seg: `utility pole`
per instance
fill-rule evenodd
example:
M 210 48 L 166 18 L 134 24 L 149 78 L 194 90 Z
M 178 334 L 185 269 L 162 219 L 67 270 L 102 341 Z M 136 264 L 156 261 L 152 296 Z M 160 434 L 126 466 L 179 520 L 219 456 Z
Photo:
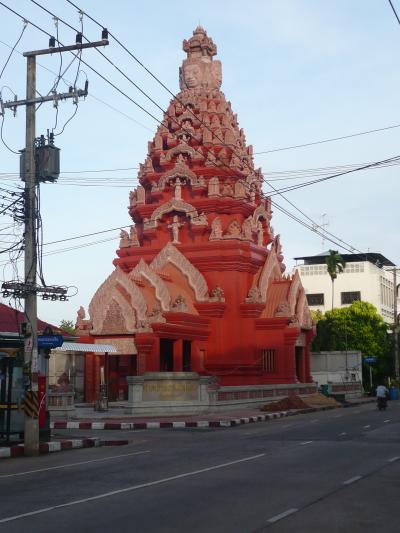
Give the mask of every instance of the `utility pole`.
M 36 193 L 40 180 L 37 175 L 36 162 L 36 150 L 35 146 L 36 134 L 35 124 L 36 104 L 51 101 L 57 102 L 62 99 L 74 98 L 76 102 L 78 97 L 87 95 L 88 82 L 83 90 L 77 90 L 71 87 L 68 93 L 57 94 L 53 92 L 50 96 L 36 98 L 36 56 L 78 51 L 84 49 L 109 45 L 107 29 L 103 29 L 101 41 L 82 43 L 82 33 L 77 33 L 75 45 L 55 47 L 55 38 L 51 37 L 49 43 L 49 48 L 27 52 L 23 54 L 27 59 L 27 77 L 26 100 L 15 100 L 4 103 L 0 101 L 2 114 L 7 107 L 15 112 L 17 107 L 21 105 L 26 105 L 26 139 L 21 178 L 25 183 L 24 191 L 25 197 L 25 245 L 24 284 L 18 283 L 3 284 L 16 295 L 25 298 L 25 315 L 26 323 L 24 345 L 25 411 L 24 434 L 24 455 L 37 455 L 39 451 L 38 389 L 38 342 L 37 319 L 37 292 L 48 293 L 50 288 L 46 287 L 38 287 L 36 283 L 37 259 L 37 245 L 36 222 L 38 213 L 36 211 Z M 59 288 L 53 288 L 53 294 L 60 294 L 60 300 L 65 300 L 65 289 Z
M 398 382 L 400 377 L 399 364 L 399 324 L 398 315 L 397 296 L 398 298 L 397 289 L 397 269 L 398 268 L 394 267 L 392 273 L 393 271 L 393 280 L 394 300 L 393 304 L 394 314 L 394 324 L 393 328 L 394 340 L 394 355 L 395 377 Z

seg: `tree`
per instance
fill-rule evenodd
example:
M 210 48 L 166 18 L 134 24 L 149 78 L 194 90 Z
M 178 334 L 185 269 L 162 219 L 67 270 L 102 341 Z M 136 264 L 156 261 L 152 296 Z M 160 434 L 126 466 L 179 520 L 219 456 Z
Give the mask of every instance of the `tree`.
M 372 368 L 376 380 L 393 374 L 393 338 L 388 332 L 388 327 L 372 304 L 361 301 L 355 301 L 348 307 L 335 309 L 326 312 L 322 319 L 317 322 L 317 333 L 312 346 L 313 351 L 356 350 L 361 351 L 364 357 L 377 356 L 377 364 Z
M 327 269 L 328 273 L 331 278 L 332 286 L 332 311 L 334 308 L 334 281 L 337 277 L 337 273 L 342 273 L 345 267 L 345 263 L 342 257 L 337 253 L 339 251 L 329 250 L 329 254 L 326 258 Z
M 72 335 L 74 335 L 76 334 L 76 330 L 74 322 L 71 320 L 66 320 L 64 319 L 60 321 L 60 323 L 59 328 L 68 333 Z

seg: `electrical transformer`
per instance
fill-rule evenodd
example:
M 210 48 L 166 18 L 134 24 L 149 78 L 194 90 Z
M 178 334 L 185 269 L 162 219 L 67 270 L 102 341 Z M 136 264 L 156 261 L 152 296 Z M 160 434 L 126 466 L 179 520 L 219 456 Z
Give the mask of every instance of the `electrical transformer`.
M 40 143 L 39 145 L 35 147 L 35 155 L 36 177 L 38 183 L 45 182 L 54 182 L 58 179 L 60 172 L 60 149 L 56 147 L 51 143 L 45 144 Z M 25 149 L 21 150 L 20 163 L 20 174 L 23 181 L 25 181 L 24 173 L 25 165 Z

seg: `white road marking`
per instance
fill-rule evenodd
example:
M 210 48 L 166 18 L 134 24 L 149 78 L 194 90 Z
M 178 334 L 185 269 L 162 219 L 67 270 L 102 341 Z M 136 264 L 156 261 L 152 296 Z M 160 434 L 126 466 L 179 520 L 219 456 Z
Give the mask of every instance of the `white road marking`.
M 334 418 L 340 418 L 343 416 L 339 414 L 340 415 L 335 415 Z
M 301 445 L 306 445 L 311 443 L 314 441 L 304 441 L 299 444 Z
M 361 476 L 355 476 L 343 482 L 343 485 L 348 485 L 353 483 L 361 479 L 363 477 Z
M 400 459 L 400 456 L 395 456 L 393 457 L 387 461 L 391 463 L 396 461 Z
M 390 419 L 386 419 L 388 420 L 384 420 L 384 423 L 387 423 L 391 421 Z
M 291 508 L 279 514 L 274 516 L 268 520 L 268 523 L 274 523 L 294 513 L 298 511 L 298 509 L 296 508 Z
M 367 429 L 371 427 L 370 425 L 367 425 L 363 426 L 363 429 Z
M 338 435 L 340 436 L 344 436 L 348 434 L 346 432 L 342 432 Z
M 13 477 L 31 474 L 41 472 L 59 469 L 86 464 L 98 462 L 102 462 L 114 459 L 125 457 L 138 455 L 143 454 L 150 453 L 150 450 L 143 450 L 145 451 L 140 451 L 124 454 L 85 461 L 70 463 L 62 465 L 27 471 L 9 474 L 0 475 L 0 479 Z
M 192 476 L 219 469 L 260 458 L 265 456 L 265 453 L 261 453 L 256 455 L 233 461 L 197 470 L 184 473 L 150 482 L 123 488 L 89 497 L 60 504 L 17 515 L 7 517 L 0 519 L 0 523 L 4 523 L 52 511 L 58 509 L 77 505 L 88 502 L 102 499 L 116 495 L 125 493 L 149 487 Z
M 309 422 L 311 423 L 315 423 L 319 421 L 319 419 L 314 419 Z

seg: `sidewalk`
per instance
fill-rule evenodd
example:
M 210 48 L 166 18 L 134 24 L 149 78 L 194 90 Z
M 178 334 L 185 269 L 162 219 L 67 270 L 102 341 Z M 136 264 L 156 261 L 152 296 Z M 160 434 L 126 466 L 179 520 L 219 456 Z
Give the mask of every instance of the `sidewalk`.
M 115 407 L 111 406 L 106 412 L 96 412 L 86 407 L 77 407 L 78 412 L 74 419 L 68 420 L 55 420 L 51 422 L 51 428 L 56 429 L 131 430 L 174 428 L 184 428 L 231 427 L 243 424 L 259 422 L 290 416 L 334 409 L 343 406 L 325 406 L 302 409 L 271 412 L 263 412 L 256 408 L 203 414 L 199 415 L 187 415 L 156 417 L 139 417 L 123 414 L 120 406 Z M 349 401 L 345 407 L 350 407 L 374 402 L 375 398 L 362 398 Z

